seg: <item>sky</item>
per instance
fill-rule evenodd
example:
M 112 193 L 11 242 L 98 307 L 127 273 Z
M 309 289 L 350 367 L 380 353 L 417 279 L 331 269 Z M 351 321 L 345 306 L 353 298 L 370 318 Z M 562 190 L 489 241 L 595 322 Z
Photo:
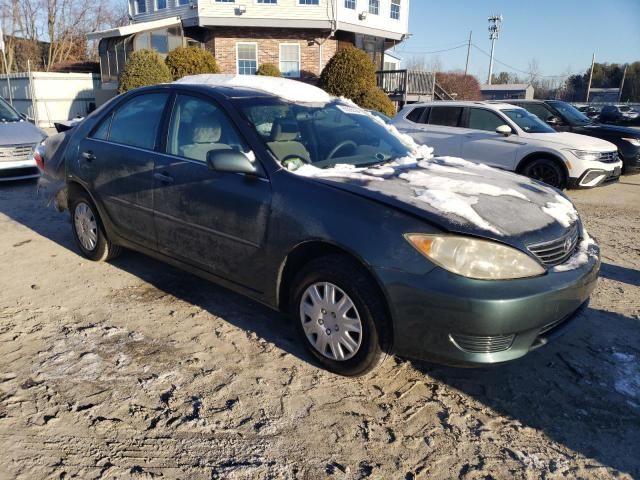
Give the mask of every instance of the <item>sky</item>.
M 515 69 L 528 71 L 531 59 L 537 60 L 541 74 L 550 76 L 584 72 L 590 66 L 592 55 L 595 51 L 596 62 L 622 63 L 640 61 L 640 0 L 455 0 L 451 1 L 411 0 L 409 30 L 413 36 L 395 50 L 405 61 L 414 56 L 425 56 L 429 65 L 435 59 L 440 61 L 444 70 L 464 70 L 469 32 L 472 31 L 472 43 L 486 52 L 490 51 L 487 17 L 496 13 L 503 16 L 502 31 L 496 44 L 495 59 L 515 68 L 509 68 L 498 63 L 494 63 L 494 72 L 507 71 L 518 73 Z M 489 57 L 472 46 L 468 72 L 477 76 L 484 84 L 489 70 Z M 427 53 L 447 49 L 453 49 L 437 53 Z

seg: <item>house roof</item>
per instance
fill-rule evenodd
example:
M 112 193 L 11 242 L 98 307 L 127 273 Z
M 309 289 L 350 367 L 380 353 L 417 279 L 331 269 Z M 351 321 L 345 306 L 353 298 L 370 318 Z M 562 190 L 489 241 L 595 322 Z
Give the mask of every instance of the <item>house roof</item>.
M 490 85 L 484 84 L 486 85 L 481 85 L 480 90 L 483 91 L 518 91 L 527 90 L 532 85 L 528 84 L 494 84 Z
M 98 40 L 103 38 L 120 37 L 137 33 L 180 24 L 181 22 L 180 17 L 172 17 L 164 19 L 138 23 L 114 28 L 101 31 L 92 32 L 87 35 L 88 40 Z

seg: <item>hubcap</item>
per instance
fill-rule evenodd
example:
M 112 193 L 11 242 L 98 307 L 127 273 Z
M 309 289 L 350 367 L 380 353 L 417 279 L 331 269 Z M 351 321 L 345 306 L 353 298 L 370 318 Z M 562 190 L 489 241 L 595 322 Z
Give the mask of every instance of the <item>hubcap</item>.
M 90 251 L 94 250 L 97 244 L 97 239 L 98 231 L 96 219 L 90 206 L 84 202 L 77 203 L 74 213 L 74 224 L 77 236 L 81 244 L 86 250 Z
M 326 282 L 318 282 L 309 286 L 302 295 L 300 303 L 300 318 L 305 335 L 312 346 L 325 357 L 332 360 L 343 361 L 350 359 L 358 352 L 362 341 L 362 325 L 359 314 L 353 302 L 347 294 L 334 284 Z

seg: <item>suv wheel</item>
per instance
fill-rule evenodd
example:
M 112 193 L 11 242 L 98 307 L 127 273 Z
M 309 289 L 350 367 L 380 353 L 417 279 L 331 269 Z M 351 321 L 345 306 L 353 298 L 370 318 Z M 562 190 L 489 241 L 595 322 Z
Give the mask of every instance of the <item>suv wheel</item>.
M 70 210 L 73 235 L 82 254 L 87 258 L 94 261 L 106 261 L 114 258 L 121 253 L 121 247 L 110 242 L 106 236 L 101 221 L 94 204 L 86 193 L 81 193 L 72 198 L 70 205 Z
M 538 180 L 561 190 L 565 188 L 567 182 L 565 174 L 561 167 L 553 160 L 545 158 L 541 158 L 531 161 L 523 170 L 523 174 L 533 179 Z
M 317 259 L 307 264 L 296 277 L 293 284 L 291 313 L 300 337 L 308 350 L 324 368 L 338 374 L 348 376 L 358 376 L 366 373 L 382 362 L 388 349 L 387 314 L 376 287 L 368 277 L 362 272 L 362 268 L 346 256 L 332 255 Z

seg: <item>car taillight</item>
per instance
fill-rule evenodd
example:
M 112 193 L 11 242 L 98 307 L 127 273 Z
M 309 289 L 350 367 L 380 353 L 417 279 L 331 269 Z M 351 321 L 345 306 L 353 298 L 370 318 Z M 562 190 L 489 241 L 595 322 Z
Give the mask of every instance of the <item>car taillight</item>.
M 39 170 L 44 171 L 45 166 L 44 165 L 44 142 L 40 144 L 34 149 L 33 157 L 36 163 Z

